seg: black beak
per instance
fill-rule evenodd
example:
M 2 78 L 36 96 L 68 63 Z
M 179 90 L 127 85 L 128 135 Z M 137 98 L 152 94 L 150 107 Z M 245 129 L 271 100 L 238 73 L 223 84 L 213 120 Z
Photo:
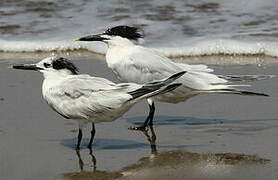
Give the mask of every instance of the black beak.
M 13 65 L 8 68 L 14 69 L 29 70 L 33 70 L 38 71 L 39 70 L 43 70 L 43 68 L 38 67 L 34 64 L 24 64 L 20 65 Z
M 74 41 L 99 41 L 108 40 L 108 39 L 101 36 L 102 35 L 104 34 L 101 34 L 97 35 L 91 35 L 79 38 Z

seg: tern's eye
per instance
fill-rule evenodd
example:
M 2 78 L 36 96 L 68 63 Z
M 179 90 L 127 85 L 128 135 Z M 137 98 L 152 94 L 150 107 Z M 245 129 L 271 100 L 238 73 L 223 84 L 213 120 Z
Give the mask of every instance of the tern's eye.
M 47 68 L 51 66 L 51 64 L 47 63 L 45 63 L 43 64 L 45 68 Z

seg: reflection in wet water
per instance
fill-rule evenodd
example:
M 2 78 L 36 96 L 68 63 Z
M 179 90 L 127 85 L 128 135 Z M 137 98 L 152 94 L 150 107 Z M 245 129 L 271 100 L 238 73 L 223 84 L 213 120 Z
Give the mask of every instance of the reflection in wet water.
M 76 154 L 78 158 L 79 162 L 80 171 L 83 171 L 84 169 L 84 163 L 81 157 L 80 152 L 79 150 L 76 150 Z M 91 157 L 92 161 L 91 159 L 92 163 L 93 171 L 96 171 L 96 158 L 93 154 L 91 149 L 90 148 L 90 153 L 89 153 Z
M 149 128 L 149 130 L 143 132 L 149 143 L 151 151 L 151 155 L 147 157 L 143 157 L 135 163 L 121 169 L 121 170 L 113 172 L 96 170 L 96 160 L 92 152 L 90 152 L 91 160 L 91 171 L 84 171 L 84 164 L 79 152 L 76 153 L 79 161 L 79 172 L 65 173 L 63 177 L 66 180 L 76 180 L 99 179 L 105 180 L 112 179 L 187 179 L 203 179 L 207 180 L 214 179 L 226 179 L 228 180 L 236 178 L 245 179 L 259 179 L 267 173 L 266 165 L 269 160 L 261 158 L 255 155 L 249 155 L 233 153 L 207 153 L 209 154 L 196 153 L 183 150 L 178 150 L 158 152 L 156 144 L 156 136 L 153 128 Z
M 151 136 L 150 134 L 149 136 L 149 131 L 147 130 L 148 131 L 143 131 L 144 135 L 146 136 L 149 143 L 150 143 L 151 153 L 152 154 L 157 155 L 157 151 L 156 140 L 156 135 L 154 131 L 153 127 L 148 128 L 150 129 Z
M 119 172 L 111 172 L 101 171 L 97 170 L 97 163 L 96 158 L 93 154 L 92 150 L 90 150 L 89 155 L 91 159 L 91 164 L 89 164 L 91 170 L 84 170 L 84 162 L 80 154 L 80 151 L 76 151 L 76 154 L 78 158 L 79 170 L 79 172 L 75 172 L 69 173 L 64 174 L 64 179 L 73 180 L 78 180 L 101 179 L 103 180 L 114 179 L 118 178 L 122 176 Z

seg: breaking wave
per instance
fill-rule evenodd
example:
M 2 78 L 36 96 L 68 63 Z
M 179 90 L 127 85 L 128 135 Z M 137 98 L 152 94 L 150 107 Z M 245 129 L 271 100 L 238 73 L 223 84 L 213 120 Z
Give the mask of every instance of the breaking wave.
M 197 41 L 189 44 L 185 44 L 178 47 L 178 43 L 175 47 L 150 47 L 170 57 L 186 57 L 199 56 L 222 55 L 243 55 L 250 56 L 261 55 L 274 57 L 278 57 L 278 42 L 261 42 L 243 41 L 223 39 L 216 40 L 207 40 Z M 42 42 L 34 41 L 12 41 L 0 40 L 0 52 L 17 52 L 22 53 L 29 52 L 42 52 L 65 51 L 76 51 L 85 50 L 94 53 L 105 54 L 107 48 L 105 44 L 97 42 L 90 42 L 92 43 L 84 42 L 75 42 L 71 40 L 65 41 Z

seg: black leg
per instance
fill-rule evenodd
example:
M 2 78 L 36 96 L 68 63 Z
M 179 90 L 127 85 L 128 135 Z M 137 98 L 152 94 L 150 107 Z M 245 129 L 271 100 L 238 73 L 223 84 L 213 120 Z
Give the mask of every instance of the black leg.
M 95 129 L 95 125 L 93 122 L 92 125 L 91 136 L 88 147 L 91 151 L 92 147 L 92 144 L 94 139 L 95 133 L 96 132 Z
M 79 128 L 78 137 L 78 141 L 76 146 L 76 150 L 80 150 L 80 146 L 82 138 L 82 129 Z
M 153 121 L 155 109 L 155 106 L 153 101 L 152 100 L 150 105 L 149 103 L 149 108 L 150 110 L 148 115 L 143 125 L 138 127 L 131 127 L 128 129 L 133 130 L 137 130 L 146 131 L 147 127 L 148 126 L 152 127 L 153 125 Z
M 153 120 L 154 116 L 155 108 L 154 102 L 153 101 L 151 105 L 149 105 L 150 109 L 149 118 L 149 122 L 148 123 L 144 123 L 144 126 L 150 125 L 148 126 L 153 126 Z

